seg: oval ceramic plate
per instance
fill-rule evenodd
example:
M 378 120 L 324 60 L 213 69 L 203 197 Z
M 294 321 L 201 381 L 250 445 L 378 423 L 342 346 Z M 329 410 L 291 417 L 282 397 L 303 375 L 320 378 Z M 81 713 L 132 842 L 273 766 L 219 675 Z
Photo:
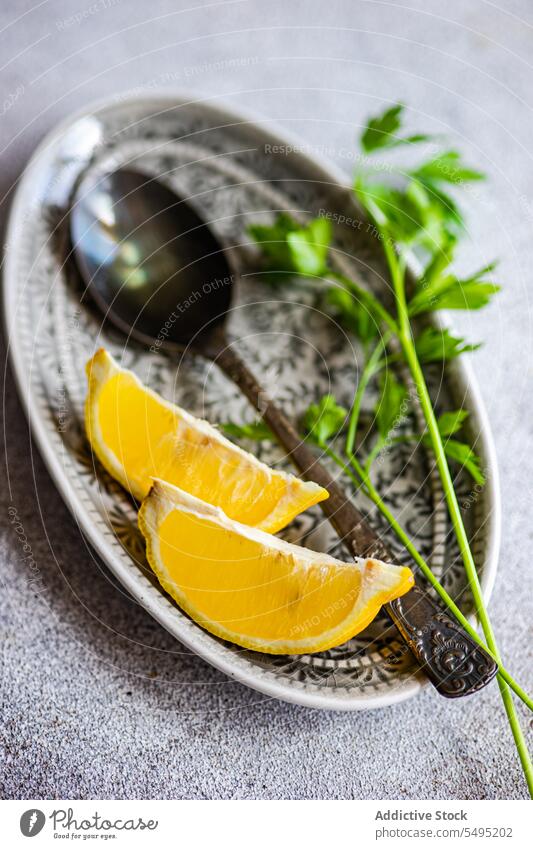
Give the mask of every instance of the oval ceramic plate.
M 217 106 L 179 96 L 102 102 L 67 121 L 47 137 L 30 162 L 19 184 L 10 217 L 4 273 L 4 307 L 11 357 L 17 381 L 37 443 L 62 496 L 90 542 L 131 595 L 183 644 L 229 675 L 270 696 L 313 707 L 350 710 L 383 707 L 417 694 L 424 682 L 384 615 L 361 635 L 335 650 L 312 656 L 274 657 L 243 650 L 212 637 L 189 619 L 160 588 L 146 565 L 134 506 L 122 489 L 94 461 L 84 434 L 85 361 L 102 344 L 158 392 L 213 422 L 253 420 L 253 413 L 239 393 L 212 365 L 187 354 L 178 366 L 165 354 L 144 349 L 103 324 L 99 313 L 80 297 L 80 284 L 67 258 L 65 215 L 74 181 L 86 168 L 104 171 L 129 162 L 160 178 L 196 204 L 231 251 L 240 275 L 230 330 L 259 378 L 294 419 L 310 402 L 330 390 L 349 405 L 360 351 L 319 308 L 312 287 L 290 286 L 274 292 L 253 272 L 256 256 L 245 229 L 253 221 L 271 221 L 276 211 L 288 210 L 297 217 L 333 213 L 338 265 L 382 296 L 379 244 L 358 216 L 344 175 L 299 153 L 299 142 L 256 120 Z M 377 485 L 428 556 L 449 591 L 471 613 L 464 572 L 449 530 L 436 477 L 428 473 L 425 456 L 398 450 L 388 452 L 377 465 Z M 470 375 L 461 364 L 445 372 L 436 367 L 428 376 L 440 408 L 455 409 L 460 403 L 470 409 L 470 436 L 482 458 L 489 483 L 481 493 L 467 477 L 460 478 L 459 487 L 486 597 L 490 594 L 496 567 L 499 510 L 493 449 L 485 414 Z M 316 507 L 287 530 L 287 538 L 343 556 L 337 541 Z M 285 458 L 276 446 L 266 443 L 249 447 L 270 463 L 286 468 Z M 388 531 L 361 496 L 354 498 L 384 535 Z M 406 558 L 393 536 L 386 539 L 400 560 Z

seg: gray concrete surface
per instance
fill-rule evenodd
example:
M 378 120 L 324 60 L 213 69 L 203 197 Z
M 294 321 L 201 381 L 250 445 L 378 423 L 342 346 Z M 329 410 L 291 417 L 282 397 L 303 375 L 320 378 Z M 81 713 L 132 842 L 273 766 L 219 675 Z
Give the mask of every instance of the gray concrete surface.
M 530 150 L 533 133 L 533 7 L 525 0 L 502 3 L 423 0 L 368 2 L 360 0 L 238 0 L 234 2 L 107 0 L 3 0 L 0 9 L 0 195 L 6 205 L 22 168 L 40 138 L 67 113 L 100 96 L 133 88 L 178 87 L 250 107 L 281 123 L 348 169 L 355 125 L 385 102 L 401 99 L 412 108 L 412 127 L 448 132 L 469 158 L 491 173 L 490 183 L 476 188 L 468 202 L 474 214 L 462 257 L 466 267 L 499 255 L 503 293 L 489 310 L 456 321 L 466 334 L 486 343 L 473 361 L 493 425 L 501 467 L 504 521 L 501 563 L 491 610 L 503 653 L 521 682 L 533 689 L 531 662 L 532 439 L 531 267 L 533 263 L 533 171 Z M 4 485 L 0 491 L 0 611 L 2 674 L 2 793 L 7 798 L 522 798 L 524 783 L 495 684 L 473 700 L 447 703 L 428 691 L 415 701 L 368 715 L 318 713 L 269 700 L 225 678 L 176 644 L 95 565 L 31 442 L 8 369 L 4 394 L 3 462 L 9 466 L 13 500 Z M 34 594 L 7 508 L 16 509 L 42 576 L 44 593 Z M 531 720 L 521 711 L 524 728 Z

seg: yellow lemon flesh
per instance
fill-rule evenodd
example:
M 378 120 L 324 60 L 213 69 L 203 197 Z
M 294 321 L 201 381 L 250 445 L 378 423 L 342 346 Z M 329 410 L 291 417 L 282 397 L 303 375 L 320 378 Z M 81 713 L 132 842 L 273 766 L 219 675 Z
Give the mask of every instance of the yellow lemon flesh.
M 341 644 L 363 630 L 376 615 L 383 604 L 407 592 L 414 585 L 411 569 L 371 559 L 358 559 L 349 563 L 300 547 L 228 518 L 221 509 L 206 503 L 163 481 L 155 481 L 150 494 L 143 502 L 139 515 L 139 526 L 146 540 L 148 561 L 163 587 L 192 618 L 209 632 L 243 647 L 273 654 L 298 654 L 322 651 Z
M 165 400 L 142 384 L 132 372 L 121 368 L 107 351 L 101 348 L 87 364 L 89 388 L 86 404 L 86 430 L 94 452 L 107 470 L 112 475 L 140 501 L 148 494 L 154 477 L 162 478 L 205 501 L 221 507 L 229 517 L 273 533 L 287 525 L 295 516 L 328 497 L 327 491 L 315 483 L 302 481 L 294 476 L 270 468 L 223 437 L 215 428 Z

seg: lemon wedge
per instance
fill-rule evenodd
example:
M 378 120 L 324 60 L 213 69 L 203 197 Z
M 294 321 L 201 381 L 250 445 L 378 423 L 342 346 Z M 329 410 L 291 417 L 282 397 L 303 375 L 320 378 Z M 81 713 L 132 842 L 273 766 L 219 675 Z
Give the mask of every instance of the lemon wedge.
M 148 494 L 154 477 L 162 478 L 205 501 L 221 507 L 229 517 L 273 533 L 287 525 L 295 516 L 328 497 L 328 491 L 314 483 L 303 481 L 292 475 L 272 469 L 229 441 L 207 422 L 194 417 L 179 407 L 168 402 L 140 382 L 131 371 L 121 368 L 105 349 L 100 349 L 86 365 L 89 387 L 85 411 L 86 431 L 94 452 L 107 471 L 140 501 Z
M 383 604 L 407 592 L 414 585 L 411 569 L 371 559 L 358 559 L 349 563 L 286 542 L 262 531 L 229 519 L 223 511 L 161 480 L 157 480 L 139 512 L 139 526 L 146 541 L 148 560 L 162 586 L 191 618 L 211 633 L 246 648 L 273 654 L 297 654 L 317 652 L 339 645 L 363 630 L 376 615 Z

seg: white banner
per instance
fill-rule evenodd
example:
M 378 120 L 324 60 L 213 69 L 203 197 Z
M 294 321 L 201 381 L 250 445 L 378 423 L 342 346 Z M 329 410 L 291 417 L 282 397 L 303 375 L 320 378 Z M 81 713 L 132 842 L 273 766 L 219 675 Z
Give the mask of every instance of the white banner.
M 156 847 L 169 845 L 191 849 L 273 849 L 295 847 L 330 849 L 335 845 L 365 849 L 369 847 L 449 847 L 525 847 L 531 845 L 531 809 L 527 802 L 505 801 L 464 802 L 354 801 L 47 801 L 1 801 L 2 845 L 6 847 L 30 846 L 35 848 L 77 844 L 81 846 Z

